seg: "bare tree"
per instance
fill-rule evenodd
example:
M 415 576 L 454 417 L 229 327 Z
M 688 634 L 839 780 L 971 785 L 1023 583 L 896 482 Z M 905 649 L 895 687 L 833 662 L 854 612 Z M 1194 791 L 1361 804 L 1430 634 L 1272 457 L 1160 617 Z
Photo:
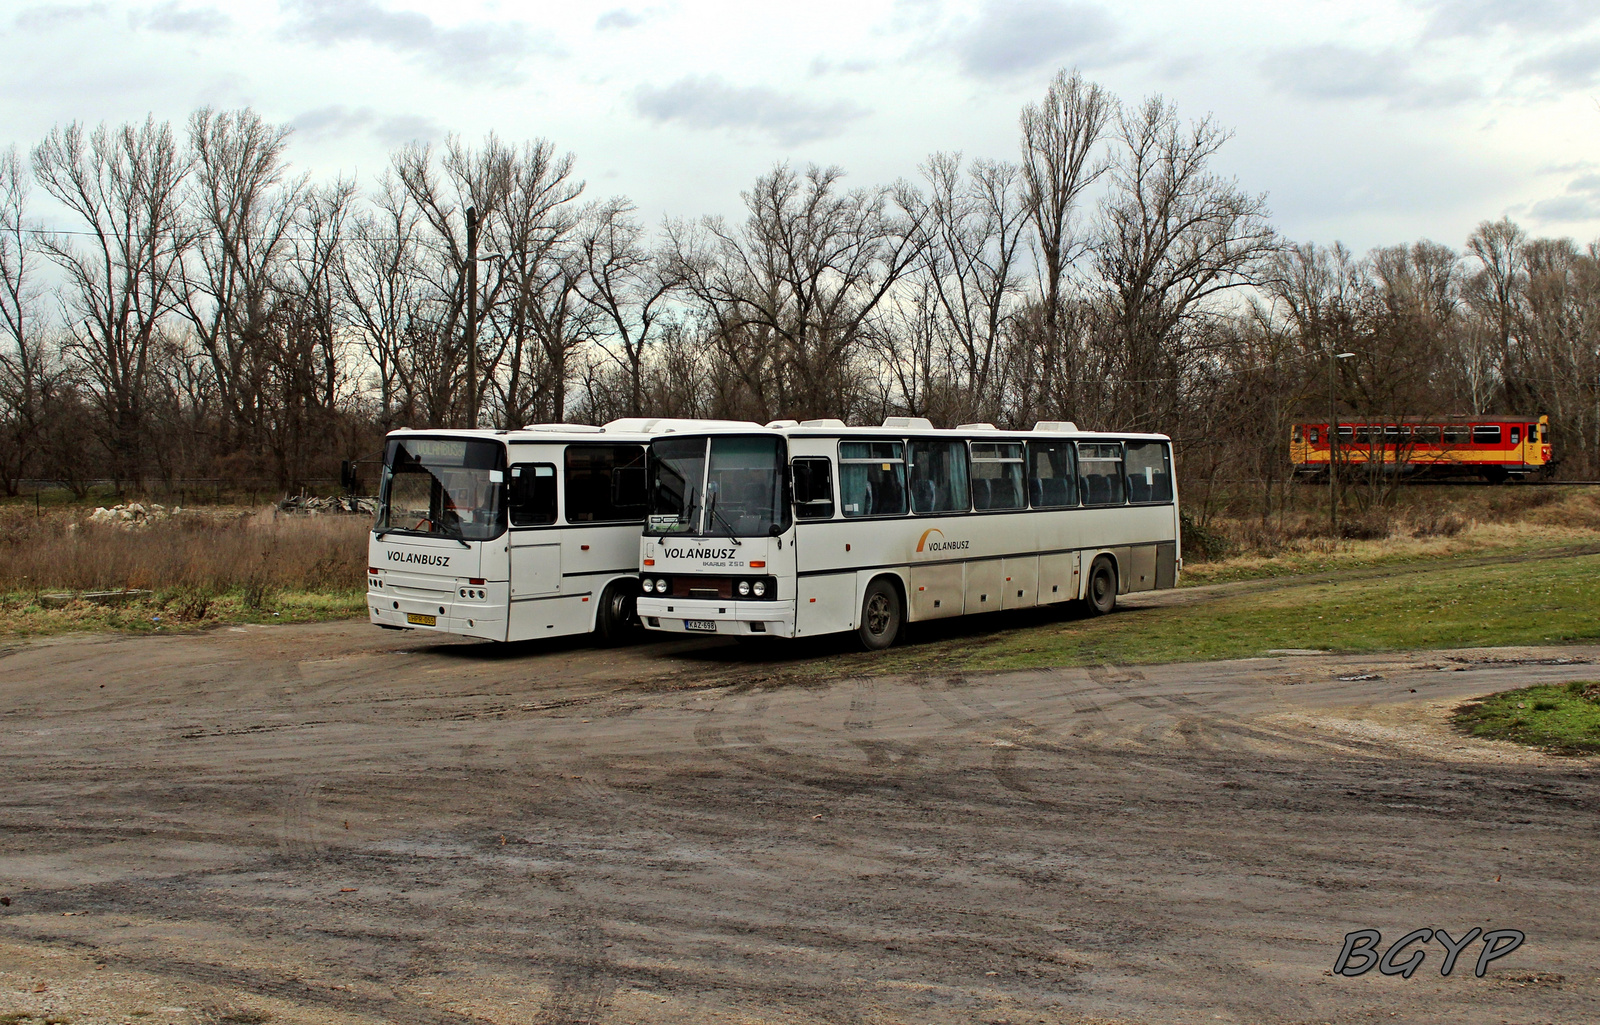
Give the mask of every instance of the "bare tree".
M 19 481 L 35 463 L 46 428 L 46 407 L 55 383 L 56 371 L 39 324 L 39 307 L 43 292 L 34 277 L 32 231 L 27 220 L 29 175 L 15 146 L 0 153 L 0 326 L 5 344 L 0 350 L 0 486 L 8 496 L 17 494 Z
M 647 248 L 643 226 L 634 218 L 635 206 L 626 197 L 616 197 L 588 208 L 578 242 L 585 274 L 578 284 L 579 295 L 599 312 L 606 323 L 600 342 L 608 356 L 626 371 L 628 385 L 627 416 L 641 416 L 644 411 L 644 363 L 646 350 L 669 307 L 669 301 L 682 285 L 681 265 Z
M 307 198 L 307 177 L 288 180 L 284 152 L 291 129 L 267 124 L 251 109 L 219 113 L 208 107 L 196 111 L 189 120 L 189 140 L 194 172 L 190 180 L 190 207 L 195 211 L 197 236 L 183 298 L 184 311 L 211 365 L 221 405 L 223 451 L 254 450 L 262 444 L 266 425 L 259 422 L 270 359 L 268 336 L 273 297 L 293 245 L 289 235 Z
M 803 178 L 781 164 L 742 195 L 751 214 L 741 230 L 730 229 L 719 219 L 704 220 L 699 233 L 677 226 L 671 230 L 676 258 L 688 292 L 705 315 L 713 335 L 749 392 L 754 406 L 770 415 L 835 416 L 848 411 L 859 394 L 859 363 L 873 334 L 884 298 L 919 260 L 926 243 L 920 223 L 921 204 L 908 188 L 841 191 L 841 169 L 810 167 Z
M 1023 161 L 1021 169 L 1025 203 L 1037 247 L 1042 308 L 1042 343 L 1049 351 L 1059 348 L 1061 337 L 1061 306 L 1064 277 L 1080 251 L 1082 242 L 1073 221 L 1082 193 L 1106 172 L 1108 165 L 1098 152 L 1107 127 L 1117 105 L 1115 99 L 1097 84 L 1085 81 L 1076 69 L 1069 75 L 1064 69 L 1056 73 L 1041 103 L 1025 106 L 1020 116 Z
M 1185 328 L 1215 312 L 1208 300 L 1252 280 L 1252 271 L 1276 250 L 1277 236 L 1268 221 L 1264 198 L 1243 193 L 1234 181 L 1211 172 L 1211 160 L 1230 135 L 1207 118 L 1183 126 L 1173 106 L 1157 95 L 1119 116 L 1120 152 L 1112 173 L 1113 191 L 1103 205 L 1095 253 L 1097 270 L 1106 290 L 1111 320 L 1108 341 L 1124 385 L 1120 423 L 1128 428 L 1171 424 L 1177 383 L 1187 352 Z
M 994 420 L 1003 418 L 1005 337 L 1022 291 L 1018 275 L 1020 250 L 1030 208 L 1023 203 L 1019 188 L 1020 170 L 1014 165 L 977 160 L 967 175 L 962 173 L 960 155 L 934 154 L 922 168 L 931 191 L 921 223 L 927 236 L 923 266 L 936 315 L 933 327 L 948 368 L 966 398 L 953 413 L 958 420 Z
M 143 125 L 99 126 L 86 138 L 81 123 L 55 128 L 33 152 L 32 161 L 38 183 L 73 215 L 90 241 L 82 248 L 60 234 L 43 236 L 40 250 L 61 267 L 68 281 L 60 298 L 72 338 L 69 351 L 85 372 L 103 409 L 104 441 L 111 453 L 112 474 L 121 483 L 140 479 L 147 379 L 160 325 L 181 300 L 183 256 L 193 238 L 180 222 L 181 188 L 190 168 L 174 142 L 171 125 L 149 119 Z

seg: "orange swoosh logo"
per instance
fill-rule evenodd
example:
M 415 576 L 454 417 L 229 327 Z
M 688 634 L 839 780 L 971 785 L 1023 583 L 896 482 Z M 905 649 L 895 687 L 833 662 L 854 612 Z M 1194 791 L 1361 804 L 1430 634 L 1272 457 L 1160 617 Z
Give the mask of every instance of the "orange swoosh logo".
M 942 539 L 943 536 L 942 531 L 936 528 L 930 528 L 924 532 L 920 538 L 916 547 L 916 552 L 920 553 L 924 551 L 925 545 L 928 539 L 931 534 L 939 534 Z

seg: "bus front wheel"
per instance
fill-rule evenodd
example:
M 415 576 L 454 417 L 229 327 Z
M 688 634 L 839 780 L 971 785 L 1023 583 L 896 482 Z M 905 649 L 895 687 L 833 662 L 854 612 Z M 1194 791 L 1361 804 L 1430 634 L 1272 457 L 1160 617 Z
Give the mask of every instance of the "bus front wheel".
M 1115 609 L 1117 596 L 1118 584 L 1116 571 L 1110 559 L 1102 557 L 1095 561 L 1091 569 L 1087 588 L 1086 599 L 1091 615 L 1107 615 Z
M 625 641 L 636 623 L 635 606 L 635 596 L 630 586 L 620 581 L 607 585 L 602 594 L 596 614 L 595 637 L 602 645 L 615 645 Z
M 869 585 L 864 596 L 859 628 L 856 632 L 859 641 L 866 650 L 873 651 L 885 649 L 894 643 L 900 631 L 903 620 L 903 611 L 898 592 L 886 580 L 878 579 Z

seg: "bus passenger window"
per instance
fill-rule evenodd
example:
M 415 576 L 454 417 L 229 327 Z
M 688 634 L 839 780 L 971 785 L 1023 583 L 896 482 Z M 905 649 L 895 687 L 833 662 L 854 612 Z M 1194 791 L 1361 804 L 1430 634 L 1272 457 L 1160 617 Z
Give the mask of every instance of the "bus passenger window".
M 910 446 L 909 477 L 912 509 L 916 514 L 967 512 L 971 508 L 966 444 L 959 441 L 912 441 Z
M 554 464 L 519 464 L 511 467 L 509 504 L 511 524 L 515 526 L 546 525 L 555 523 L 557 516 L 556 476 Z
M 583 445 L 569 445 L 565 454 L 566 520 L 571 523 L 628 521 L 644 519 L 647 503 L 645 458 L 644 447 L 637 445 Z
M 1034 509 L 1065 508 L 1078 506 L 1077 474 L 1073 443 L 1066 441 L 1030 441 L 1028 445 L 1029 489 L 1031 503 Z
M 1169 455 L 1165 444 L 1158 442 L 1128 442 L 1126 446 L 1126 471 L 1129 499 L 1131 503 L 1165 503 L 1172 501 L 1172 488 Z
M 839 449 L 841 506 L 845 517 L 904 515 L 906 511 L 906 480 L 903 442 L 894 441 L 872 441 L 868 442 L 840 442 Z
M 809 519 L 831 519 L 834 514 L 831 460 L 824 458 L 797 458 L 792 461 L 793 497 L 796 518 Z
M 1023 447 L 1021 443 L 971 442 L 973 508 L 978 511 L 991 510 L 1012 510 L 1025 508 L 1023 482 Z
M 1080 474 L 1080 487 L 1086 506 L 1124 505 L 1123 482 L 1123 451 L 1121 443 L 1096 442 L 1079 442 L 1078 447 L 1078 458 Z

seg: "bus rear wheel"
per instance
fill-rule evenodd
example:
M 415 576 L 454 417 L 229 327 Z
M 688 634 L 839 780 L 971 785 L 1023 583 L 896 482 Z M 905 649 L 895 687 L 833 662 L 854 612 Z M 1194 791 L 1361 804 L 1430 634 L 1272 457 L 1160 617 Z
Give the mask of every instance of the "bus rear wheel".
M 891 646 L 898 637 L 904 617 L 900 598 L 894 587 L 880 578 L 869 585 L 864 596 L 859 626 L 856 632 L 860 644 L 868 651 L 882 650 Z
M 631 586 L 618 580 L 607 586 L 602 593 L 596 613 L 595 637 L 598 643 L 608 646 L 620 644 L 627 640 L 636 625 L 635 603 L 636 597 Z
M 1092 615 L 1105 615 L 1115 610 L 1118 586 L 1117 575 L 1110 559 L 1102 556 L 1093 563 L 1090 572 L 1085 599 Z

